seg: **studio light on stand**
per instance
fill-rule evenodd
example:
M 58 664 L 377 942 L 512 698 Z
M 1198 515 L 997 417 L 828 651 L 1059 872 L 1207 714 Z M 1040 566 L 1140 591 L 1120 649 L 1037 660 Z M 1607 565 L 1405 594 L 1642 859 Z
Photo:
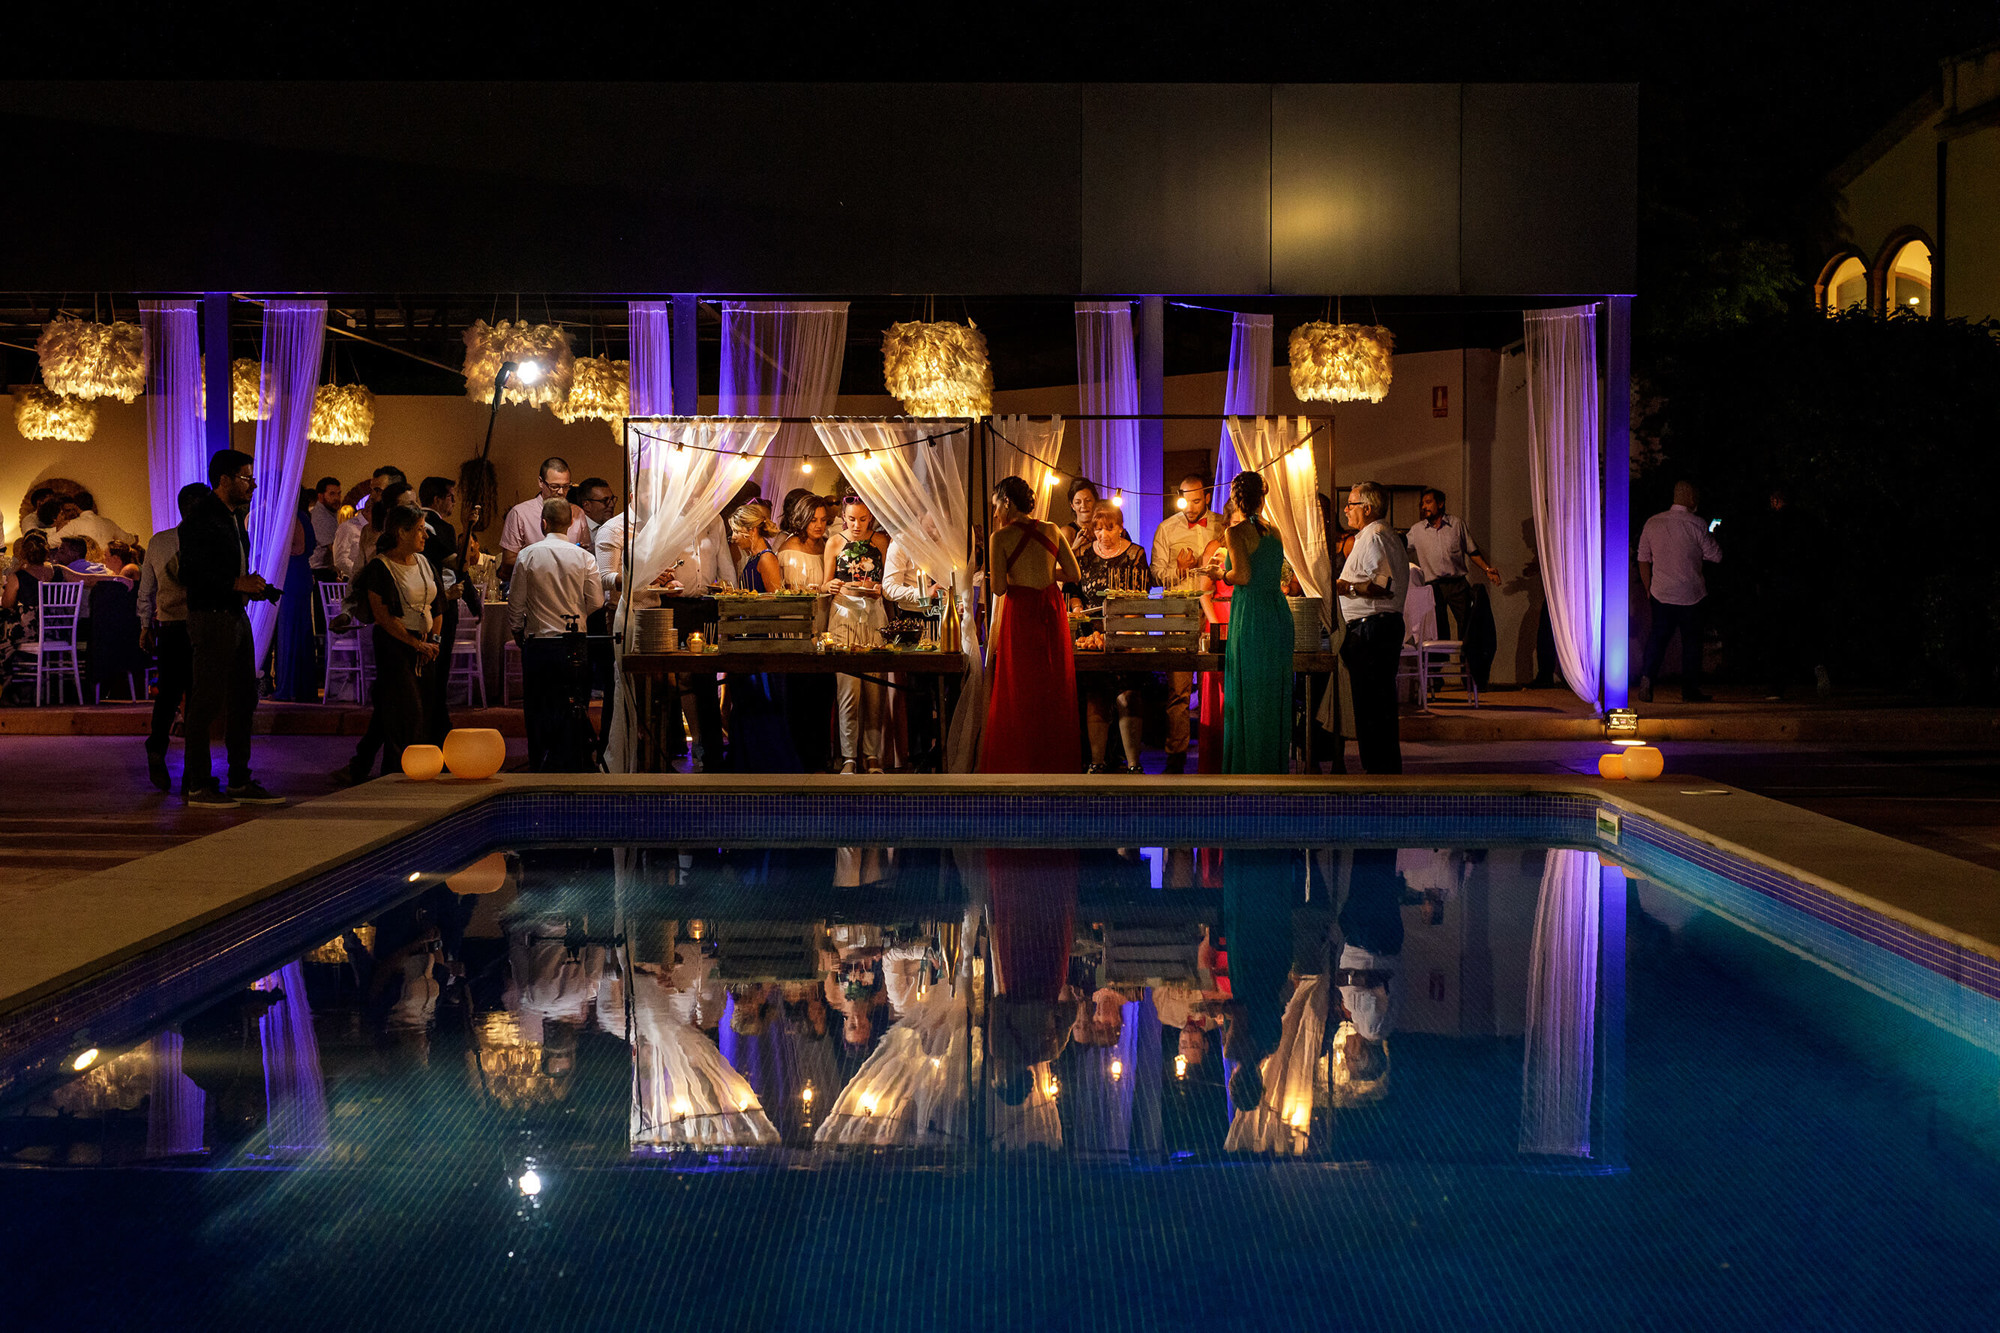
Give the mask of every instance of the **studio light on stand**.
M 1604 725 L 1606 737 L 1612 744 L 1622 746 L 1636 746 L 1642 744 L 1638 734 L 1639 720 L 1636 711 L 1628 709 L 1611 709 L 1606 713 Z

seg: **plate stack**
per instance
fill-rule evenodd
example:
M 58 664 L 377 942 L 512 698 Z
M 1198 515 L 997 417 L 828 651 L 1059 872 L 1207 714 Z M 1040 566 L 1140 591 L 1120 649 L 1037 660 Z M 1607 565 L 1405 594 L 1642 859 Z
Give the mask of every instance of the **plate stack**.
M 635 608 L 633 642 L 627 650 L 647 655 L 674 651 L 678 646 L 675 633 L 673 608 Z

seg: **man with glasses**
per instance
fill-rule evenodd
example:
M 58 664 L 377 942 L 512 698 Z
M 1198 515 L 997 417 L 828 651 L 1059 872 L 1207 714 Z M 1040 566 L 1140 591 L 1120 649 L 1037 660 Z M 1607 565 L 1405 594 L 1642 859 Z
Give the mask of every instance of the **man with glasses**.
M 1156 582 L 1167 588 L 1187 583 L 1210 542 L 1221 536 L 1221 522 L 1208 511 L 1209 488 L 1206 479 L 1199 474 L 1187 474 L 1177 486 L 1178 509 L 1157 527 L 1152 546 L 1152 569 Z M 1169 672 L 1169 697 L 1167 705 L 1166 773 L 1185 773 L 1189 738 L 1189 695 L 1194 683 L 1193 672 Z M 1137 756 L 1127 756 L 1128 762 L 1137 763 Z
M 1348 526 L 1357 530 L 1354 545 L 1334 585 L 1347 633 L 1340 651 L 1351 680 L 1357 745 L 1364 773 L 1373 774 L 1402 772 L 1395 683 L 1405 631 L 1403 612 L 1408 580 L 1409 558 L 1404 544 L 1387 522 L 1387 497 L 1381 485 L 1370 482 L 1351 487 L 1343 512 Z
M 259 696 L 251 627 L 245 609 L 247 597 L 276 601 L 276 590 L 250 568 L 243 519 L 256 485 L 250 456 L 231 449 L 213 454 L 208 468 L 210 491 L 187 494 L 180 527 L 180 576 L 187 593 L 187 621 L 191 663 L 189 696 L 185 707 L 183 797 L 189 807 L 227 809 L 243 804 L 282 804 L 284 800 L 252 780 L 249 767 L 253 716 Z M 218 787 L 211 765 L 211 733 L 217 714 L 226 717 L 227 787 Z

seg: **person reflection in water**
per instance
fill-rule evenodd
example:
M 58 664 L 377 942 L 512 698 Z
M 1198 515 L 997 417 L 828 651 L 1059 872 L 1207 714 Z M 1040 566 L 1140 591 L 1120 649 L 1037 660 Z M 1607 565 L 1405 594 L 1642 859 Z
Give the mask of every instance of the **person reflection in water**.
M 1347 1104 L 1386 1096 L 1389 1070 L 1387 1039 L 1395 1024 L 1398 988 L 1396 982 L 1405 937 L 1401 910 L 1402 888 L 1392 850 L 1366 849 L 1356 851 L 1351 889 L 1338 917 L 1342 941 L 1335 977 L 1341 998 L 1342 1022 L 1336 1034 L 1333 1067 L 1336 1100 Z
M 1061 1009 L 1074 933 L 1077 884 L 1076 853 L 1064 850 L 992 850 L 984 854 L 989 880 L 989 918 L 998 992 L 991 1008 L 991 1047 L 994 1085 L 1000 1101 L 1011 1108 L 1047 1098 L 1052 1081 L 1046 1067 L 1067 1044 L 1070 1013 Z

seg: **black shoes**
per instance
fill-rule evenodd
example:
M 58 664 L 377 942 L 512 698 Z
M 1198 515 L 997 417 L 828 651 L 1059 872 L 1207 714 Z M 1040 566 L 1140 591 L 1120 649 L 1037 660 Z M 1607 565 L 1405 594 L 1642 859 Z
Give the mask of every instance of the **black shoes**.
M 185 805 L 190 808 L 205 809 L 233 809 L 238 807 L 239 802 L 224 794 L 220 788 L 211 783 L 188 790 L 183 797 Z
M 1185 752 L 1166 754 L 1163 773 L 1174 775 L 1185 774 L 1187 766 L 1187 756 Z
M 171 779 L 164 754 L 156 753 L 148 749 L 147 754 L 148 772 L 149 780 L 162 793 L 170 791 L 172 786 Z

